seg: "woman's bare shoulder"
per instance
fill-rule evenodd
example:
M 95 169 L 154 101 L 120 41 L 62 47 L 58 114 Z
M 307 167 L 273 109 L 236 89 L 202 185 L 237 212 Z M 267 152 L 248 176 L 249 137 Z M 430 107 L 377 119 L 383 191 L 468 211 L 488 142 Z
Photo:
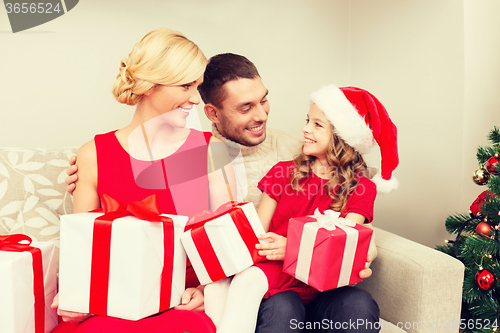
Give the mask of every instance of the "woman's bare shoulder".
M 96 161 L 97 157 L 96 156 L 96 150 L 95 141 L 91 140 L 80 147 L 77 153 L 77 161 L 80 162 L 89 162 Z

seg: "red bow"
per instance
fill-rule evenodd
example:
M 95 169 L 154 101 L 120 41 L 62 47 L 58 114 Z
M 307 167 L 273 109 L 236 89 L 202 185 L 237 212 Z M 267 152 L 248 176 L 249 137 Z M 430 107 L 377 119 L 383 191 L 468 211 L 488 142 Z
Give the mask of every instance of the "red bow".
M 32 240 L 29 236 L 21 234 L 12 234 L 14 235 L 2 236 L 0 234 L 0 251 L 23 252 L 30 252 L 32 256 L 33 276 L 34 304 L 35 332 L 38 333 L 43 333 L 45 329 L 45 302 L 43 274 L 43 269 L 42 254 L 40 249 L 36 247 L 30 246 Z
M 203 226 L 207 222 L 213 220 L 227 213 L 232 209 L 236 207 L 239 207 L 244 204 L 233 201 L 228 202 L 220 206 L 214 211 L 207 210 L 203 210 L 196 214 L 190 219 L 185 228 L 185 231 Z
M 159 200 L 156 194 L 139 201 L 128 204 L 115 199 L 108 195 L 103 194 L 101 200 L 104 213 L 105 214 L 95 219 L 93 235 L 92 256 L 90 289 L 89 308 L 89 312 L 94 314 L 107 315 L 109 276 L 110 256 L 111 248 L 110 248 L 112 225 L 114 220 L 126 216 L 134 216 L 142 220 L 162 223 L 164 235 L 164 264 L 162 272 L 160 300 L 160 312 L 170 308 L 170 303 L 172 279 L 174 242 L 174 227 L 172 218 L 160 216 L 160 209 Z

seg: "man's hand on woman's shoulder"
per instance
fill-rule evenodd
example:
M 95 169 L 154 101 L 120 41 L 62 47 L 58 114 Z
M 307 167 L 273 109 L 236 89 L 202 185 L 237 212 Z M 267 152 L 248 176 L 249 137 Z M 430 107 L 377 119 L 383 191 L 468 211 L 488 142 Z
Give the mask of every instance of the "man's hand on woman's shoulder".
M 69 162 L 70 166 L 66 169 L 66 173 L 69 175 L 65 178 L 66 185 L 67 183 L 66 191 L 71 195 L 72 195 L 74 190 L 75 190 L 76 186 L 75 184 L 78 178 L 77 173 L 78 168 L 76 164 L 76 157 L 75 155 L 70 158 Z

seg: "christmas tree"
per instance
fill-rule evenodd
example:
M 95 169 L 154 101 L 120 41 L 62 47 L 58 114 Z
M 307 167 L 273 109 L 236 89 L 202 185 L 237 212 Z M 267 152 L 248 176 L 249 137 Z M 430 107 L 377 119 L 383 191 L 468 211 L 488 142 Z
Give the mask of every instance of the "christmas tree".
M 448 217 L 445 224 L 448 232 L 456 235 L 455 240 L 449 240 L 446 245 L 438 246 L 437 249 L 455 257 L 463 262 L 465 266 L 463 292 L 462 315 L 460 326 L 461 332 L 500 332 L 500 289 L 497 279 L 500 275 L 500 170 L 499 156 L 500 152 L 500 131 L 496 126 L 487 136 L 492 145 L 484 147 L 479 147 L 477 151 L 477 159 L 480 167 L 473 172 L 473 180 L 476 184 L 487 187 L 472 204 L 469 214 L 456 214 Z

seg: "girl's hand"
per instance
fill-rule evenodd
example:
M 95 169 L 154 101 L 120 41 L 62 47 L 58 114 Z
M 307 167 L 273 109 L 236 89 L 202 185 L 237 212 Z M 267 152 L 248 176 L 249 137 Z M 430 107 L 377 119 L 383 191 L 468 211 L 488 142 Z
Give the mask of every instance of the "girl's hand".
M 59 304 L 58 303 L 58 295 L 57 293 L 50 308 L 56 309 L 57 307 L 57 314 L 63 318 L 61 319 L 65 322 L 74 322 L 79 323 L 94 315 L 87 313 L 81 313 L 69 311 L 62 310 L 58 308 Z
M 258 238 L 262 240 L 268 239 L 269 243 L 260 244 L 256 244 L 256 249 L 262 250 L 258 252 L 259 255 L 264 256 L 269 260 L 284 260 L 286 246 L 287 238 L 269 231 L 268 233 L 262 235 L 258 235 Z
M 187 288 L 184 292 L 182 296 L 181 305 L 175 306 L 174 309 L 181 310 L 204 311 L 204 295 L 201 289 L 195 288 Z
M 368 253 L 367 257 L 366 268 L 360 271 L 359 276 L 359 277 L 363 279 L 368 278 L 372 275 L 372 270 L 368 267 L 370 263 L 372 260 L 371 256 Z
M 367 257 L 367 261 L 365 265 L 366 267 L 362 270 L 359 272 L 359 276 L 361 279 L 365 279 L 370 277 L 372 274 L 372 270 L 368 267 L 370 263 L 372 260 L 371 256 L 368 253 Z M 355 284 L 351 284 L 350 286 L 354 286 L 358 283 L 353 283 Z

